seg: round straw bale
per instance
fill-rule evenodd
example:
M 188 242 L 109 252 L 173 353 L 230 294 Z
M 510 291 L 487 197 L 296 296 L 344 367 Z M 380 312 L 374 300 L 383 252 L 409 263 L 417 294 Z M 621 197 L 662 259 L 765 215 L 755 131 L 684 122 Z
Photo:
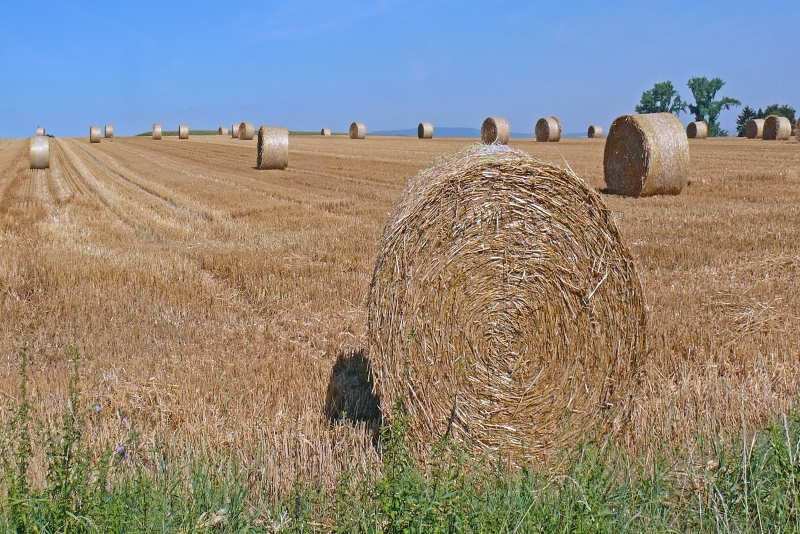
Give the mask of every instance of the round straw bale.
M 45 128 L 41 127 L 37 127 L 36 134 L 36 136 L 45 136 Z
M 746 137 L 751 139 L 762 138 L 763 134 L 764 119 L 752 119 L 747 122 L 746 128 Z
M 795 125 L 795 135 L 800 141 L 800 119 L 798 119 Z
M 189 129 L 188 125 L 179 125 L 178 134 L 179 139 L 188 139 L 189 137 Z
M 325 136 L 330 136 L 331 134 L 331 130 L 328 128 L 322 128 L 320 134 L 320 135 Z
M 30 138 L 29 146 L 30 154 L 30 169 L 45 169 L 49 168 L 50 160 L 50 141 L 48 137 L 44 136 L 35 136 Z
M 152 139 L 155 140 L 161 140 L 162 138 L 162 127 L 160 124 L 156 124 L 154 123 L 152 127 Z
M 432 122 L 423 122 L 418 125 L 418 139 L 432 139 L 434 135 L 434 128 Z
M 354 122 L 350 125 L 349 131 L 349 135 L 350 139 L 365 139 L 366 135 L 366 128 L 364 123 Z
M 672 113 L 653 113 L 655 114 L 624 115 L 617 118 L 612 124 L 606 141 L 604 155 L 604 171 L 605 181 L 609 192 L 634 197 L 664 194 L 679 194 L 686 183 L 689 165 L 688 141 L 681 121 Z
M 235 124 L 232 124 L 230 132 L 232 138 L 238 138 L 239 132 L 239 125 Z
M 90 129 L 90 143 L 100 143 L 101 136 L 100 133 L 100 127 L 98 126 L 91 126 Z
M 589 138 L 603 138 L 603 130 L 601 126 L 597 125 L 589 126 L 587 134 Z
M 689 123 L 686 129 L 687 138 L 694 139 L 706 139 L 708 135 L 708 127 L 706 121 L 696 121 Z
M 104 128 L 104 137 L 107 138 L 113 138 L 114 134 L 114 129 L 113 125 L 106 125 Z
M 763 129 L 763 140 L 788 140 L 791 136 L 792 126 L 788 118 L 774 115 L 771 115 L 765 119 Z
M 447 433 L 476 454 L 502 447 L 504 454 L 548 454 L 569 443 L 582 431 L 602 432 L 625 419 L 609 409 L 627 395 L 644 350 L 646 316 L 641 287 L 633 262 L 612 217 L 599 195 L 576 175 L 503 145 L 473 146 L 439 160 L 412 179 L 391 214 L 382 237 L 368 298 L 368 330 L 371 370 L 384 417 L 392 418 L 392 406 L 401 398 L 409 418 L 412 438 L 426 444 Z
M 553 116 L 553 117 L 540 118 L 537 122 L 535 128 L 535 134 L 537 142 L 556 142 L 560 141 L 562 133 L 562 127 L 558 118 Z
M 261 126 L 258 131 L 257 152 L 257 169 L 284 169 L 288 166 L 289 152 L 289 144 L 288 129 L 281 127 L 275 127 Z
M 226 135 L 228 134 L 228 130 L 227 127 L 221 126 L 218 129 L 218 135 Z
M 484 144 L 501 144 L 505 145 L 508 143 L 510 136 L 510 127 L 506 119 L 499 117 L 487 117 L 482 124 L 481 129 L 481 139 Z
M 248 122 L 243 122 L 239 124 L 239 129 L 238 138 L 241 140 L 253 140 L 255 135 L 255 130 L 253 124 Z

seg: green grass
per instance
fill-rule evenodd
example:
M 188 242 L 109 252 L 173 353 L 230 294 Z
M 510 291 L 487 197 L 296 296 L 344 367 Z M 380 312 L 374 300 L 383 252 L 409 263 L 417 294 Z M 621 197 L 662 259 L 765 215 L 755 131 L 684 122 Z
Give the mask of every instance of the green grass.
M 79 355 L 73 348 L 74 373 L 65 410 L 59 422 L 32 421 L 32 407 L 27 390 L 27 349 L 23 346 L 19 353 L 20 383 L 17 403 L 10 407 L 13 417 L 0 432 L 0 531 L 21 533 L 144 532 L 390 532 L 394 533 L 543 532 L 597 533 L 684 532 L 800 532 L 800 413 L 783 415 L 756 434 L 726 445 L 711 444 L 711 461 L 691 468 L 672 450 L 649 462 L 587 442 L 554 475 L 530 468 L 508 471 L 498 462 L 471 462 L 459 448 L 443 439 L 433 444 L 432 460 L 425 467 L 413 459 L 406 420 L 398 410 L 394 425 L 382 428 L 379 448 L 383 469 L 365 472 L 356 467 L 344 473 L 333 492 L 320 487 L 315 481 L 298 479 L 291 495 L 267 499 L 254 488 L 263 487 L 258 472 L 241 470 L 232 453 L 211 457 L 191 451 L 178 454 L 161 446 L 148 451 L 139 446 L 134 424 L 120 413 L 120 428 L 112 443 L 88 448 L 85 433 L 98 408 L 81 406 L 78 372 Z M 35 449 L 46 450 L 46 481 L 37 485 L 31 481 L 30 463 Z

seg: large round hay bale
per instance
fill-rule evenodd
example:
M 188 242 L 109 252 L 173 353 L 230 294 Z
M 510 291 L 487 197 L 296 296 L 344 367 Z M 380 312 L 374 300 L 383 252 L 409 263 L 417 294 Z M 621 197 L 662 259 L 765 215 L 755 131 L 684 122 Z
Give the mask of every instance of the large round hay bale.
M 161 140 L 162 138 L 162 127 L 160 124 L 156 124 L 154 123 L 152 127 L 152 139 L 155 140 Z
M 179 125 L 178 134 L 178 138 L 181 139 L 188 139 L 189 137 L 189 129 L 188 125 Z
M 36 134 L 36 136 L 45 136 L 45 128 L 41 127 L 37 127 Z
M 686 130 L 687 138 L 692 139 L 706 139 L 708 135 L 708 127 L 706 121 L 695 121 L 688 124 Z
M 434 128 L 432 122 L 423 122 L 418 125 L 418 139 L 432 139 L 434 135 Z
M 655 113 L 651 114 L 624 115 L 617 118 L 612 124 L 606 141 L 604 155 L 604 171 L 605 181 L 609 192 L 627 196 L 641 197 L 663 194 L 679 194 L 687 182 L 689 163 L 688 141 L 681 121 L 672 113 Z
M 232 124 L 230 132 L 232 138 L 238 138 L 239 132 L 239 125 L 235 124 Z
M 228 128 L 223 126 L 220 126 L 218 129 L 218 135 L 228 135 Z
M 482 124 L 481 129 L 481 139 L 483 144 L 501 144 L 505 145 L 508 143 L 510 136 L 510 127 L 508 122 L 503 117 L 487 117 Z
M 242 122 L 239 126 L 238 138 L 241 140 L 253 140 L 255 136 L 255 132 L 254 125 L 248 122 Z
M 49 168 L 50 158 L 50 139 L 43 135 L 30 137 L 29 143 L 30 159 L 30 169 L 45 169 Z
M 763 136 L 763 131 L 764 119 L 752 119 L 747 122 L 745 133 L 747 138 L 751 139 L 762 138 Z
M 553 116 L 553 117 L 540 118 L 537 122 L 535 128 L 535 137 L 538 142 L 556 142 L 560 141 L 562 133 L 562 127 L 558 118 Z
M 603 131 L 602 126 L 596 125 L 590 125 L 587 134 L 588 138 L 603 138 Z
M 104 137 L 109 139 L 114 137 L 114 129 L 113 125 L 106 125 L 104 128 Z
M 365 139 L 366 135 L 366 128 L 364 123 L 354 122 L 350 125 L 349 131 L 349 135 L 350 139 Z
M 90 129 L 90 143 L 100 143 L 101 136 L 100 127 L 98 126 L 91 126 Z
M 610 213 L 597 193 L 576 175 L 504 145 L 473 146 L 437 161 L 412 179 L 395 207 L 384 230 L 368 297 L 368 329 L 371 369 L 384 416 L 391 418 L 393 405 L 401 398 L 409 418 L 412 439 L 427 444 L 447 433 L 477 454 L 500 448 L 508 455 L 551 453 L 572 442 L 580 432 L 601 433 L 623 420 L 622 411 L 611 413 L 611 407 L 623 402 L 644 350 L 646 316 L 641 287 L 633 261 Z
M 320 135 L 325 136 L 330 136 L 331 134 L 331 130 L 328 128 L 322 128 L 320 134 Z
M 259 169 L 284 169 L 288 166 L 289 152 L 289 144 L 288 129 L 281 127 L 275 127 L 261 126 L 258 131 L 257 152 L 257 163 L 256 167 Z
M 765 119 L 763 129 L 763 140 L 787 140 L 791 137 L 792 125 L 788 118 L 774 115 L 771 115 Z

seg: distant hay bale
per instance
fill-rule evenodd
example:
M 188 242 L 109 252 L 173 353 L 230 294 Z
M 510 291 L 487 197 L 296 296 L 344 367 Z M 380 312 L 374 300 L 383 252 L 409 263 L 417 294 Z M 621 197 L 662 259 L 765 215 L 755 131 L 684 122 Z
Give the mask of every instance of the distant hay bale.
M 104 128 L 104 137 L 109 139 L 114 137 L 114 129 L 113 125 L 106 125 Z
M 474 455 L 501 448 L 504 455 L 547 455 L 575 442 L 581 431 L 602 433 L 625 418 L 610 407 L 623 406 L 644 353 L 646 316 L 641 286 L 634 264 L 610 212 L 598 194 L 576 175 L 504 145 L 471 146 L 436 162 L 413 178 L 396 204 L 383 233 L 368 297 L 368 330 L 370 364 L 383 415 L 391 419 L 393 403 L 402 398 L 409 421 L 412 440 L 427 444 L 446 434 L 469 447 Z
M 188 125 L 180 125 L 178 131 L 178 135 L 179 139 L 188 139 L 189 137 L 189 129 Z
M 364 123 L 354 122 L 350 125 L 349 131 L 349 135 L 350 139 L 365 139 L 366 135 L 366 128 Z
M 602 126 L 596 125 L 589 126 L 587 134 L 588 138 L 603 138 L 603 131 Z
M 418 139 L 432 139 L 434 135 L 434 128 L 432 122 L 423 122 L 418 125 Z
M 100 127 L 98 126 L 91 126 L 90 129 L 90 143 L 100 143 L 101 136 Z
M 764 119 L 752 119 L 747 122 L 746 128 L 746 137 L 750 139 L 763 138 L 763 133 Z
M 230 132 L 232 138 L 238 138 L 239 132 L 239 125 L 235 124 L 232 124 Z
M 687 138 L 694 139 L 706 139 L 708 135 L 708 127 L 706 121 L 696 121 L 689 123 L 686 129 Z
M 221 126 L 218 129 L 218 135 L 228 135 L 228 131 L 227 127 Z
M 45 169 L 49 168 L 50 160 L 50 139 L 44 135 L 38 136 L 30 137 L 29 143 L 30 159 L 30 169 Z
M 322 128 L 320 134 L 320 135 L 325 136 L 330 136 L 331 134 L 331 130 L 328 128 Z
M 162 138 L 162 127 L 160 124 L 156 124 L 154 123 L 152 127 L 152 139 L 155 140 L 161 140 Z
M 45 128 L 41 127 L 37 127 L 36 134 L 36 136 L 45 136 Z
M 800 119 L 798 119 L 795 125 L 795 135 L 800 141 Z
M 540 118 L 537 122 L 535 128 L 535 137 L 538 142 L 556 142 L 560 141 L 562 133 L 562 126 L 558 118 L 553 116 L 553 117 Z
M 482 124 L 481 129 L 481 139 L 483 144 L 501 144 L 505 145 L 508 143 L 510 136 L 510 127 L 506 119 L 499 117 L 487 117 Z
M 289 152 L 289 144 L 288 129 L 281 127 L 275 127 L 261 126 L 258 131 L 257 152 L 257 169 L 284 169 L 288 166 Z
M 791 123 L 788 118 L 774 115 L 771 115 L 765 119 L 763 129 L 763 140 L 787 140 L 791 137 L 792 127 Z
M 671 113 L 637 114 L 617 117 L 612 124 L 606 141 L 604 155 L 604 176 L 609 192 L 627 196 L 640 197 L 665 194 L 679 194 L 687 182 L 689 163 L 688 141 L 681 121 Z
M 253 140 L 255 136 L 255 132 L 254 125 L 248 122 L 242 122 L 239 126 L 238 138 L 241 140 Z

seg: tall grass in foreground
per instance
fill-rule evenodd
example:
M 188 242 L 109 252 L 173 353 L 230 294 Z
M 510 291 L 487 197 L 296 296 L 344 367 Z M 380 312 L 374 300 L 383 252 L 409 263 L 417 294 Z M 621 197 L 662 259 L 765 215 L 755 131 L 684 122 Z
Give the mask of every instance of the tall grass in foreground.
M 132 422 L 120 414 L 120 431 L 114 442 L 92 447 L 86 445 L 93 415 L 99 407 L 82 407 L 78 378 L 79 354 L 73 349 L 74 372 L 62 416 L 58 421 L 34 421 L 28 392 L 27 347 L 20 349 L 20 387 L 8 424 L 0 430 L 0 531 L 17 533 L 82 532 L 501 532 L 800 532 L 800 412 L 783 415 L 759 432 L 724 447 L 712 446 L 715 453 L 703 466 L 678 467 L 676 451 L 664 451 L 660 459 L 646 461 L 587 442 L 555 475 L 526 468 L 509 472 L 501 463 L 474 463 L 447 439 L 434 443 L 431 461 L 425 466 L 414 459 L 406 420 L 399 415 L 393 425 L 382 428 L 380 446 L 383 468 L 369 473 L 357 467 L 342 474 L 333 492 L 312 480 L 296 480 L 292 495 L 270 500 L 260 497 L 258 475 L 239 468 L 233 454 L 211 457 L 190 451 L 140 450 Z M 44 479 L 34 481 L 31 466 L 38 450 L 44 451 Z

